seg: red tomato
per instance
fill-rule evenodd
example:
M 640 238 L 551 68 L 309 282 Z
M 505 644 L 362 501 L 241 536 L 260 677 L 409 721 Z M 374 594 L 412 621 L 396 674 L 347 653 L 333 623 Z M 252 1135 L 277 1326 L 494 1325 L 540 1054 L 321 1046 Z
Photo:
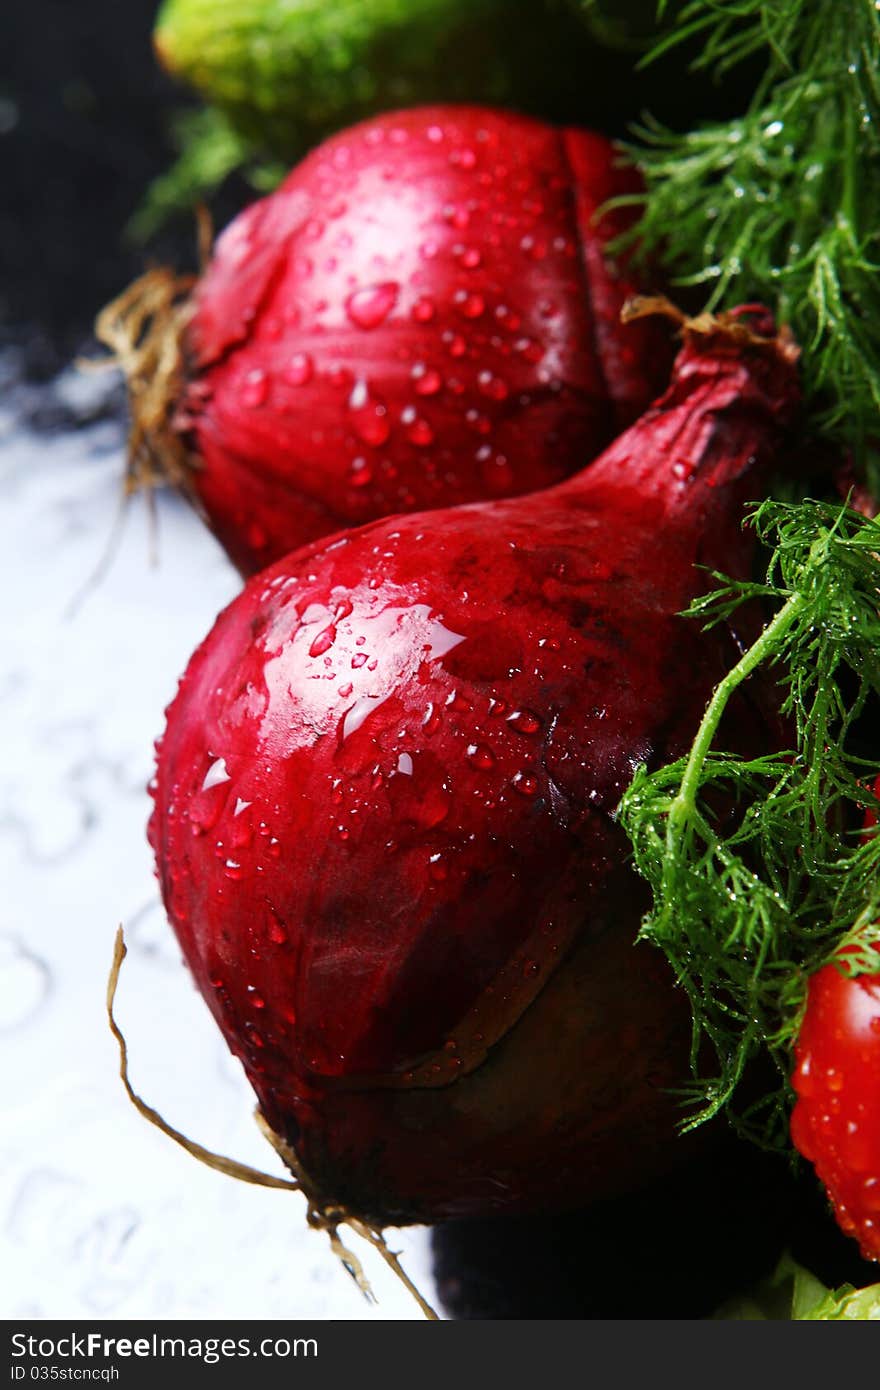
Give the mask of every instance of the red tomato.
M 791 1138 L 802 1155 L 812 1162 L 829 1195 L 842 1230 L 859 1240 L 864 1258 L 880 1260 L 880 973 L 848 977 L 834 963 L 822 967 L 810 980 L 805 1015 L 795 1049 L 796 1063 L 793 1082 L 798 1097 L 791 1119 Z

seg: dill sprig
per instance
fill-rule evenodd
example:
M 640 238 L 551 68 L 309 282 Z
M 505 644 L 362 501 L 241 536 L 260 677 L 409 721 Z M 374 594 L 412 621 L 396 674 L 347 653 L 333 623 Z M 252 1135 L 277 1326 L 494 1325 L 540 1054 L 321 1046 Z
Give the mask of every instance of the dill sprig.
M 772 605 L 772 615 L 761 633 L 715 690 L 688 756 L 653 773 L 641 767 L 621 803 L 618 816 L 633 845 L 636 867 L 653 889 L 653 905 L 639 934 L 663 949 L 690 1000 L 693 1015 L 691 1111 L 684 1123 L 689 1128 L 726 1108 L 744 1132 L 774 1146 L 784 1144 L 790 1098 L 787 1081 L 807 976 L 852 941 L 859 947 L 844 963 L 851 972 L 880 968 L 880 835 L 864 832 L 865 809 L 880 810 L 872 788 L 880 767 L 864 737 L 880 706 L 880 524 L 844 507 L 809 500 L 800 503 L 764 502 L 749 518 L 763 544 L 773 547 L 766 583 L 733 583 L 716 574 L 717 588 L 693 603 L 686 613 L 710 626 L 727 620 L 744 602 Z M 791 730 L 791 748 L 749 760 L 716 750 L 730 698 L 759 667 L 774 677 L 781 691 L 781 711 Z M 730 1105 L 750 1061 L 764 1053 L 775 1061 L 779 1079 L 756 1100 Z
M 690 0 L 674 12 L 672 29 L 660 38 L 647 59 L 654 60 L 686 40 L 702 42 L 701 54 L 693 65 L 722 75 L 735 65 L 764 53 L 767 63 L 747 111 L 737 119 L 674 133 L 646 116 L 628 150 L 644 171 L 648 194 L 636 233 L 644 254 L 659 256 L 682 285 L 707 287 L 710 310 L 727 298 L 766 300 L 802 343 L 805 387 L 814 425 L 864 459 L 877 434 L 880 401 L 880 11 L 872 0 Z
M 149 241 L 174 215 L 185 213 L 189 223 L 195 203 L 212 198 L 235 171 L 258 193 L 272 192 L 287 171 L 286 166 L 260 153 L 252 141 L 235 129 L 229 120 L 217 107 L 178 110 L 169 120 L 169 136 L 178 153 L 172 165 L 152 181 L 125 230 L 126 237 L 135 244 Z

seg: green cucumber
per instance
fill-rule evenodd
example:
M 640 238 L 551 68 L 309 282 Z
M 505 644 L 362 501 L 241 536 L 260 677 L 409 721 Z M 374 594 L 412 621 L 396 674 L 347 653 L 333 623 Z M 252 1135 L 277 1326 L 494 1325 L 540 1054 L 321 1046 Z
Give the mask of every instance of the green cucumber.
M 475 101 L 487 104 L 507 103 L 566 118 L 584 87 L 593 85 L 603 65 L 588 61 L 596 48 L 575 12 L 554 0 L 224 0 L 164 0 L 153 39 L 161 64 L 222 111 L 233 126 L 266 149 L 288 159 L 321 135 L 375 111 L 434 101 Z

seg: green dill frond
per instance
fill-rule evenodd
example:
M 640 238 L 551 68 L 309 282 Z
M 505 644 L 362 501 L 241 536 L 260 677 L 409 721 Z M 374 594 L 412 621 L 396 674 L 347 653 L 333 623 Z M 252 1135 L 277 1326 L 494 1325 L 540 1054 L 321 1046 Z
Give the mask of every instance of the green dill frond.
M 235 129 L 221 111 L 211 107 L 203 109 L 185 109 L 178 112 L 171 124 L 171 137 L 178 151 L 176 161 L 150 184 L 140 205 L 128 224 L 126 235 L 137 244 L 147 241 L 174 215 L 184 213 L 191 219 L 194 203 L 211 198 L 231 174 L 238 172 L 259 192 L 270 192 L 283 178 L 286 167 L 268 159 L 249 138 Z
M 801 0 L 732 0 L 685 0 L 675 16 L 675 27 L 655 44 L 646 57 L 645 63 L 695 37 L 703 39 L 702 51 L 693 66 L 711 70 L 720 75 L 764 49 L 770 50 L 781 68 L 792 68 L 795 64 L 806 14 L 816 6 Z M 661 0 L 657 18 L 662 19 L 672 7 Z
M 640 934 L 664 950 L 691 1003 L 693 1020 L 691 1126 L 729 1107 L 743 1130 L 773 1145 L 784 1141 L 791 1042 L 796 1033 L 807 977 L 849 941 L 859 940 L 859 953 L 847 958 L 847 969 L 877 969 L 880 958 L 880 835 L 864 831 L 865 812 L 880 809 L 872 788 L 880 769 L 864 743 L 864 726 L 880 718 L 880 525 L 844 507 L 809 501 L 797 505 L 771 501 L 758 508 L 751 519 L 761 540 L 774 548 L 766 585 L 723 583 L 687 611 L 705 625 L 725 621 L 744 602 L 773 602 L 776 612 L 712 697 L 688 757 L 652 773 L 640 768 L 619 809 L 619 818 L 632 842 L 636 867 L 653 889 L 653 905 Z M 776 681 L 792 747 L 751 761 L 722 752 L 724 711 L 737 688 L 761 667 Z M 768 1053 L 778 1068 L 779 1085 L 745 1108 L 731 1104 L 750 1060 Z M 706 1069 L 707 1044 L 716 1064 Z
M 645 117 L 628 151 L 644 171 L 648 192 L 636 234 L 645 255 L 660 256 L 681 285 L 706 286 L 709 309 L 729 300 L 764 299 L 791 328 L 804 348 L 804 381 L 814 425 L 862 457 L 877 432 L 880 393 L 880 12 L 873 0 L 693 0 L 678 11 L 674 29 L 653 48 L 652 59 L 699 34 L 704 44 L 696 65 L 720 73 L 764 50 L 767 64 L 749 109 L 739 118 L 677 134 Z

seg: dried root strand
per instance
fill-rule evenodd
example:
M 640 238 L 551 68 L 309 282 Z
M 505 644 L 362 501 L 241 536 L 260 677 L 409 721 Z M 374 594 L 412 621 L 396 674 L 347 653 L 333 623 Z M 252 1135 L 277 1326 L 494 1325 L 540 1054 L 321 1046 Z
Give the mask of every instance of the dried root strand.
M 114 1004 L 122 964 L 127 954 L 122 927 L 118 927 L 115 939 L 113 958 L 107 986 L 106 1005 L 109 1027 L 119 1047 L 121 1080 L 131 1103 L 142 1117 L 207 1167 L 252 1185 L 296 1191 L 300 1190 L 300 1183 L 267 1174 L 208 1150 L 178 1131 L 134 1091 L 128 1073 L 128 1050 L 126 1040 L 115 1019 Z
M 296 1178 L 309 1203 L 308 1221 L 313 1228 L 326 1231 L 334 1252 L 343 1263 L 369 1301 L 374 1302 L 375 1298 L 358 1259 L 342 1242 L 338 1234 L 338 1225 L 345 1224 L 358 1236 L 372 1245 L 413 1297 L 428 1320 L 438 1320 L 438 1315 L 408 1276 L 400 1263 L 398 1255 L 389 1248 L 381 1229 L 359 1217 L 342 1205 L 323 1198 L 304 1170 L 294 1150 L 284 1139 L 273 1131 L 258 1108 L 255 1117 L 260 1130 Z
M 97 338 L 110 349 L 112 362 L 120 367 L 126 379 L 131 419 L 127 446 L 126 495 L 164 485 L 176 486 L 193 502 L 192 473 L 198 462 L 179 431 L 174 427 L 173 417 L 183 384 L 184 366 L 183 336 L 192 314 L 190 293 L 197 279 L 194 275 L 180 276 L 165 266 L 149 270 L 100 312 L 94 325 Z
M 273 1131 L 260 1111 L 255 1112 L 258 1127 L 294 1176 L 293 1180 L 276 1177 L 206 1149 L 177 1130 L 135 1092 L 129 1077 L 127 1043 L 115 1017 L 114 1006 L 122 964 L 127 954 L 122 926 L 117 929 L 106 995 L 106 1008 L 109 1027 L 119 1047 L 121 1080 L 130 1101 L 141 1116 L 204 1165 L 225 1175 L 253 1185 L 302 1193 L 308 1202 L 307 1221 L 312 1228 L 326 1232 L 333 1251 L 369 1302 L 376 1301 L 360 1259 L 345 1246 L 338 1232 L 339 1225 L 345 1224 L 375 1249 L 416 1301 L 426 1319 L 437 1320 L 438 1315 L 405 1272 L 396 1253 L 388 1247 L 381 1230 L 321 1195 L 317 1186 L 308 1176 L 291 1146 Z
M 752 313 L 767 314 L 765 306 L 758 304 L 744 304 L 732 310 L 713 313 L 706 311 L 691 317 L 664 295 L 634 295 L 627 300 L 621 311 L 621 321 L 625 323 L 655 315 L 666 317 L 677 325 L 682 336 L 691 339 L 724 339 L 740 346 L 758 349 L 792 362 L 796 361 L 800 352 L 788 326 L 783 324 L 774 336 L 758 334 L 748 321 L 748 315 Z

